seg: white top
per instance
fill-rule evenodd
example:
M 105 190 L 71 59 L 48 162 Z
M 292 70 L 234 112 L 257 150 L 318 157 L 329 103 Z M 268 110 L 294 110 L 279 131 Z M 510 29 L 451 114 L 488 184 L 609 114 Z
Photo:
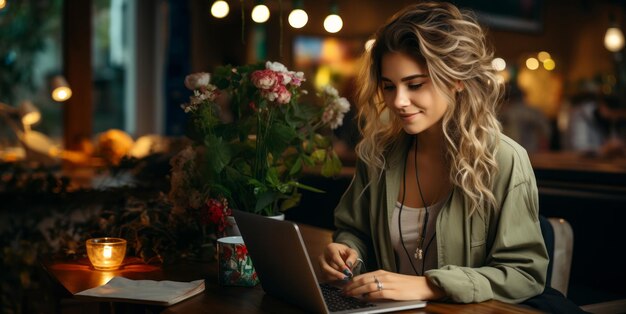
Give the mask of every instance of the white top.
M 398 219 L 401 203 L 397 201 L 393 211 L 392 218 L 389 223 L 391 240 L 395 252 L 399 273 L 411 275 L 416 275 L 413 266 L 420 276 L 424 271 L 437 267 L 437 247 L 435 234 L 436 220 L 440 210 L 450 197 L 448 196 L 439 202 L 428 207 L 429 216 L 426 228 L 426 233 L 422 249 L 424 254 L 423 259 L 415 258 L 416 252 L 418 248 L 418 236 L 422 235 L 422 231 L 426 211 L 425 208 L 416 208 L 403 206 L 401 216 L 402 220 L 401 225 L 402 235 L 402 239 L 406 248 L 406 253 L 401 243 L 398 225 Z

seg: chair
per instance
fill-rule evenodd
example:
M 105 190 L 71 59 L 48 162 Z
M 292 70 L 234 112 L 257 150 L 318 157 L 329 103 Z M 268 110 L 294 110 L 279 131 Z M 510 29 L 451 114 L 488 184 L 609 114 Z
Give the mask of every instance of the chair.
M 541 229 L 550 259 L 548 267 L 548 272 L 546 284 L 562 293 L 565 297 L 567 294 L 572 260 L 573 250 L 573 243 L 574 239 L 572 226 L 566 220 L 559 218 L 547 218 L 541 215 L 539 218 Z M 609 314 L 626 313 L 626 299 L 620 299 L 611 301 L 579 306 L 584 311 L 596 314 Z
M 572 227 L 566 220 L 559 218 L 547 218 L 540 215 L 540 223 L 541 229 L 550 259 L 548 267 L 547 284 L 560 292 L 565 296 L 567 295 L 571 266 L 573 251 L 573 243 L 574 239 Z

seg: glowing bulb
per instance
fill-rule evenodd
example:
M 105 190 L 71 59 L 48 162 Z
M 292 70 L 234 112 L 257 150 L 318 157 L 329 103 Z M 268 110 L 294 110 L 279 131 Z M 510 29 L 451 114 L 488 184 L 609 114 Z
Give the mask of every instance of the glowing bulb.
M 223 18 L 227 16 L 229 12 L 229 6 L 227 2 L 222 0 L 219 0 L 214 2 L 211 8 L 211 13 L 214 17 L 219 18 Z
M 365 50 L 367 51 L 371 50 L 371 49 L 373 46 L 375 42 L 375 39 L 370 39 L 366 41 L 365 46 Z
M 551 55 L 547 52 L 546 51 L 542 51 L 538 53 L 538 60 L 542 62 L 544 62 L 546 60 L 551 59 Z
M 257 23 L 262 23 L 266 22 L 269 18 L 270 16 L 270 12 L 267 6 L 263 5 L 264 4 L 259 4 L 254 7 L 251 14 L 252 18 L 253 21 Z
M 0 10 L 4 9 L 5 8 L 7 3 L 6 0 L 0 0 Z
M 103 257 L 107 259 L 111 258 L 112 254 L 112 247 L 110 246 L 104 246 L 103 251 Z
M 72 96 L 72 92 L 70 88 L 66 86 L 62 86 L 55 88 L 52 93 L 52 97 L 54 101 L 60 102 L 65 101 L 71 97 Z
M 547 70 L 549 71 L 554 70 L 556 65 L 554 60 L 550 59 L 545 59 L 547 60 L 543 61 L 543 67 Z
M 500 58 L 494 58 L 492 61 L 492 66 L 494 70 L 499 71 L 503 71 L 506 67 L 506 63 L 504 59 Z
M 604 39 L 604 44 L 607 50 L 613 52 L 617 52 L 621 50 L 624 46 L 624 36 L 621 30 L 615 27 L 612 27 L 607 29 Z
M 330 33 L 335 33 L 339 32 L 342 28 L 343 26 L 343 22 L 340 16 L 335 14 L 329 14 L 325 19 L 323 24 L 326 31 Z
M 535 70 L 538 69 L 539 65 L 539 61 L 535 58 L 531 57 L 526 60 L 526 67 L 531 70 Z
M 301 28 L 305 26 L 307 24 L 308 20 L 308 16 L 306 12 L 304 10 L 300 9 L 295 9 L 289 14 L 288 18 L 289 24 L 294 28 Z

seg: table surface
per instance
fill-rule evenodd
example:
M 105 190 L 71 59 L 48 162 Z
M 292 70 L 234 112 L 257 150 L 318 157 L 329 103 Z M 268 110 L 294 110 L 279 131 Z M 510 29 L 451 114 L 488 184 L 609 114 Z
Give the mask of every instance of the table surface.
M 50 260 L 41 262 L 45 271 L 67 292 L 72 295 L 78 292 L 104 284 L 115 276 L 121 276 L 132 279 L 189 281 L 206 278 L 206 287 L 205 292 L 172 306 L 156 309 L 165 313 L 203 313 L 209 311 L 213 313 L 303 313 L 300 309 L 275 297 L 265 294 L 260 284 L 253 288 L 247 287 L 220 286 L 217 281 L 217 263 L 188 262 L 184 264 L 170 266 L 148 265 L 129 259 L 120 270 L 104 272 L 93 270 L 87 260 L 67 262 Z M 474 304 L 452 304 L 433 302 L 429 302 L 426 308 L 401 312 L 403 313 L 539 313 L 526 307 L 503 303 L 498 301 L 488 301 Z M 309 255 L 313 258 L 319 256 L 327 243 L 331 242 L 331 232 L 327 230 L 299 224 Z M 316 261 L 314 261 L 316 273 L 320 274 Z

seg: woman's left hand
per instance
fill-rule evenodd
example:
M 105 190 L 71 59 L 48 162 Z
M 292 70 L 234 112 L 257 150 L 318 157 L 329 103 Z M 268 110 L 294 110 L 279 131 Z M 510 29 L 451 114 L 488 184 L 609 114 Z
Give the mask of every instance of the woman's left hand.
M 434 300 L 442 298 L 445 294 L 442 290 L 430 282 L 427 278 L 423 276 L 405 275 L 381 270 L 363 274 L 356 276 L 344 286 L 345 293 L 349 296 L 361 296 L 369 300 L 391 299 L 392 300 Z

